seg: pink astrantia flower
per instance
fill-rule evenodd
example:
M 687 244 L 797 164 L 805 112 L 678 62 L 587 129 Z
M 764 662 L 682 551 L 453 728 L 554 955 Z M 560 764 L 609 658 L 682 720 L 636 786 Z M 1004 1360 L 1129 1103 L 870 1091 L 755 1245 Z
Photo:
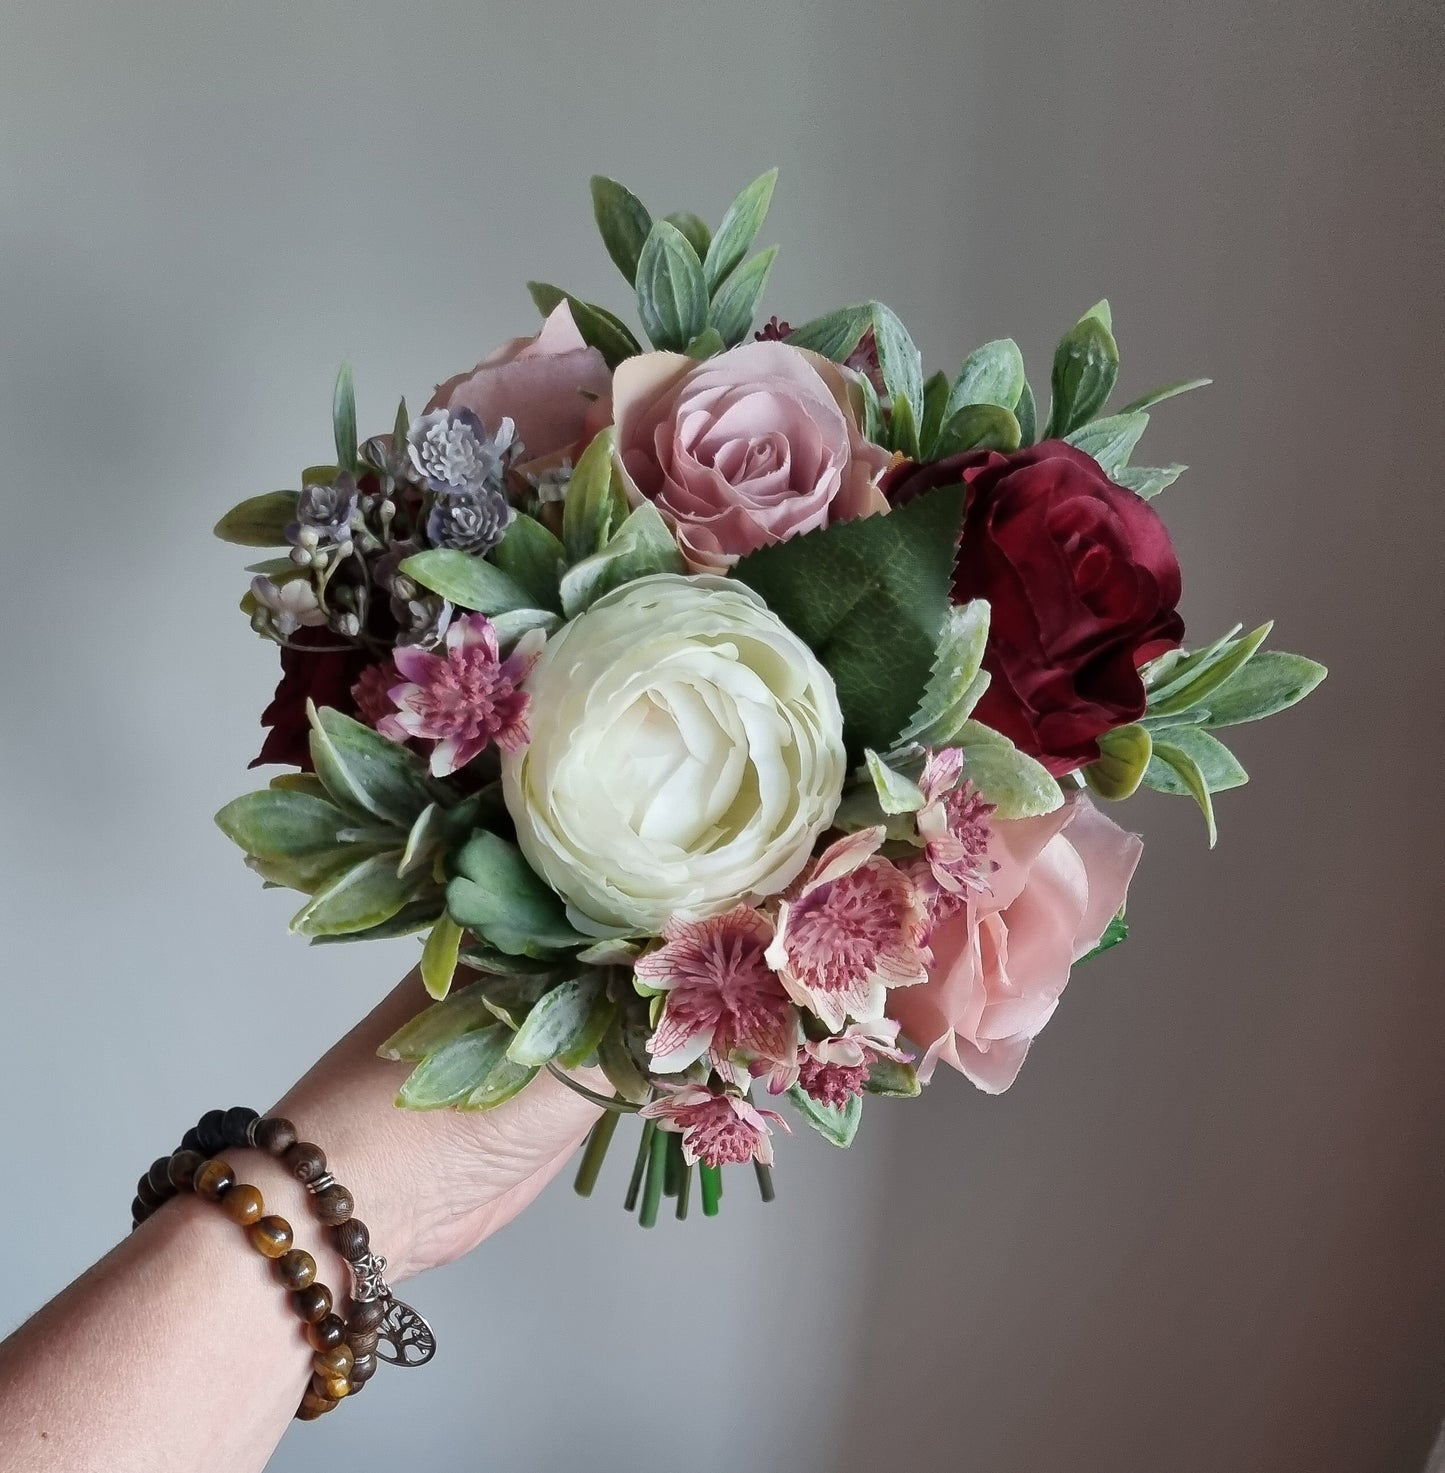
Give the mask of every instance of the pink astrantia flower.
M 990 890 L 988 877 L 998 865 L 988 854 L 994 805 L 985 801 L 968 780 L 962 780 L 965 754 L 957 748 L 946 748 L 930 754 L 919 782 L 927 803 L 916 815 L 917 830 L 924 843 L 924 856 L 933 885 L 937 887 L 935 920 L 952 913 L 968 891 L 985 894 Z
M 912 1056 L 896 1047 L 900 1024 L 888 1019 L 877 1019 L 870 1022 L 850 1024 L 843 1034 L 806 1043 L 798 1058 L 798 1084 L 804 1092 L 817 1101 L 835 1108 L 842 1108 L 851 1097 L 860 1094 L 869 1077 L 870 1067 L 880 1056 L 901 1063 L 910 1061 Z
M 882 1016 L 887 989 L 910 986 L 926 980 L 926 957 L 921 944 L 927 922 L 926 907 L 916 885 L 897 867 L 876 853 L 886 831 L 880 826 L 842 837 L 819 856 L 806 883 L 780 906 L 775 936 L 766 957 L 794 1001 L 812 1011 L 834 1032 L 842 1030 L 849 1017 L 864 1021 Z
M 508 753 L 520 749 L 529 739 L 526 715 L 529 697 L 520 689 L 540 653 L 546 637 L 536 630 L 523 637 L 507 660 L 501 660 L 496 631 L 487 617 L 473 613 L 453 622 L 446 634 L 444 654 L 433 654 L 410 645 L 396 648 L 393 657 L 404 682 L 391 688 L 388 694 L 399 710 L 388 726 L 408 737 L 434 741 L 429 767 L 434 776 L 447 777 L 474 759 L 491 741 Z
M 786 1122 L 774 1111 L 756 1108 L 750 1101 L 735 1093 L 716 1094 L 702 1085 L 692 1084 L 667 1088 L 667 1092 L 641 1109 L 640 1116 L 657 1120 L 660 1128 L 682 1133 L 684 1159 L 690 1164 L 700 1160 L 712 1168 L 754 1160 L 769 1166 L 773 1160 L 770 1125 L 775 1123 L 791 1134 Z
M 794 1057 L 798 1040 L 798 1018 L 795 1008 L 764 957 L 773 932 L 770 922 L 756 910 L 742 904 L 724 914 L 699 921 L 670 920 L 664 931 L 665 945 L 636 961 L 635 974 L 647 985 L 667 993 L 655 1033 L 648 1044 L 654 1071 L 676 1074 L 708 1053 L 714 1066 L 727 1077 L 733 1051 L 777 1062 Z
M 407 738 L 405 731 L 387 729 L 389 724 L 393 724 L 396 716 L 396 706 L 389 691 L 399 683 L 400 675 L 393 660 L 389 657 L 383 661 L 366 666 L 350 689 L 358 719 L 396 740 L 404 742 Z

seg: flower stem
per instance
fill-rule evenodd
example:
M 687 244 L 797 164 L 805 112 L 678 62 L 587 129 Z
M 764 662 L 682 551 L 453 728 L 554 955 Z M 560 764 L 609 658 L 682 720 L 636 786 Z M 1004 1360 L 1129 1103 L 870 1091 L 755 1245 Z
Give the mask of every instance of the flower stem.
M 656 1224 L 664 1182 L 669 1131 L 656 1130 L 651 1138 L 639 1217 L 640 1226 L 651 1228 Z
M 685 1164 L 682 1155 L 682 1138 L 680 1134 L 669 1133 L 665 1161 L 663 1190 L 665 1197 L 676 1198 L 680 1188 L 682 1170 Z
M 676 1218 L 680 1221 L 686 1219 L 689 1208 L 693 1170 L 684 1157 L 680 1163 L 681 1174 L 676 1199 Z
M 644 1123 L 632 1174 L 624 1203 L 625 1209 L 630 1212 L 636 1208 L 652 1141 L 657 1129 L 655 1121 L 650 1119 Z
M 771 1168 L 755 1160 L 754 1165 L 761 1199 L 765 1203 L 771 1203 L 775 1198 L 775 1192 Z
M 699 1169 L 699 1178 L 704 1216 L 712 1217 L 718 1214 L 721 1195 L 721 1172 L 719 1168 L 700 1162 Z
M 617 1126 L 619 1115 L 610 1111 L 599 1117 L 589 1134 L 574 1184 L 577 1194 L 584 1197 L 590 1196 L 597 1182 L 598 1176 Z

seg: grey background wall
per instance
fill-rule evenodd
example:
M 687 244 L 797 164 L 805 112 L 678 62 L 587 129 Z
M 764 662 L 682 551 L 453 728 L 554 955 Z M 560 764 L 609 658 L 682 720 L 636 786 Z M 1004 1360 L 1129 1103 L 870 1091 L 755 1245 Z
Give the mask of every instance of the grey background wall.
M 1186 614 L 1199 634 L 1273 613 L 1280 643 L 1324 657 L 1335 673 L 1307 710 L 1240 737 L 1256 785 L 1219 803 L 1224 837 L 1213 857 L 1187 804 L 1145 799 L 1128 816 L 1149 838 L 1130 944 L 1080 977 L 1011 1095 L 988 1101 L 950 1076 L 916 1106 L 873 1109 L 851 1160 L 801 1138 L 783 1148 L 780 1202 L 767 1212 L 731 1193 L 722 1223 L 640 1233 L 613 1204 L 617 1170 L 591 1205 L 559 1188 L 471 1260 L 415 1287 L 444 1336 L 430 1374 L 392 1380 L 333 1422 L 289 1436 L 274 1467 L 648 1470 L 940 1468 L 1118 1473 L 1417 1469 L 1445 1407 L 1445 1113 L 1440 1102 L 1440 754 L 1442 17 L 1430 0 L 1178 4 L 775 0 L 699 5 L 188 3 L 9 0 L 0 13 L 0 603 L 4 641 L 0 1157 L 10 1189 L 0 1266 L 0 1322 L 18 1321 L 119 1235 L 135 1173 L 189 1116 L 216 1101 L 269 1099 L 408 964 L 409 949 L 307 952 L 284 936 L 285 899 L 259 893 L 208 820 L 242 786 L 273 664 L 236 613 L 238 559 L 207 536 L 218 510 L 321 455 L 334 364 L 352 358 L 368 423 L 533 321 L 521 282 L 539 275 L 611 301 L 620 285 L 592 239 L 584 182 L 593 169 L 620 174 L 660 207 L 719 213 L 734 188 L 774 161 L 784 177 L 768 236 L 784 244 L 768 307 L 794 318 L 872 293 L 892 301 L 939 364 L 1002 332 L 1018 336 L 1041 378 L 1054 336 L 1100 295 L 1112 295 L 1130 390 L 1207 370 L 1218 386 L 1158 412 L 1152 447 L 1195 468 L 1162 502 L 1186 566 Z

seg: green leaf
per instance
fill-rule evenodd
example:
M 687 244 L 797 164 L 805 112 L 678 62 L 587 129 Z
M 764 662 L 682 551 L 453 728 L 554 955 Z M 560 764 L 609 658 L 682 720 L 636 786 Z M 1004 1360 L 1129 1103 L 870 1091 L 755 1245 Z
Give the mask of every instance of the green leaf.
M 610 427 L 595 436 L 578 461 L 569 485 L 563 509 L 563 539 L 567 561 L 574 563 L 602 550 L 629 513 L 627 499 L 616 470 L 614 454 L 615 430 Z
M 542 523 L 532 516 L 519 513 L 513 518 L 500 544 L 491 553 L 497 567 L 527 595 L 529 602 L 539 608 L 560 612 L 559 584 L 566 557 L 562 542 Z
M 438 804 L 430 803 L 418 816 L 409 829 L 398 871 L 400 877 L 406 878 L 414 874 L 424 873 L 433 862 L 437 852 L 448 839 L 450 828 L 447 811 Z
M 474 970 L 496 977 L 512 977 L 518 975 L 545 975 L 557 967 L 557 958 L 536 959 L 515 955 L 509 955 L 476 940 L 468 939 L 461 950 L 460 957 L 462 964 Z
M 530 607 L 534 602 L 529 593 L 497 566 L 481 557 L 453 548 L 431 548 L 414 554 L 402 561 L 399 569 L 423 587 L 464 609 L 492 615 Z
M 447 886 L 447 907 L 455 922 L 474 931 L 504 953 L 535 956 L 542 952 L 578 946 L 586 942 L 567 922 L 563 902 L 529 866 L 518 849 L 491 832 L 477 831 L 458 854 L 454 862 L 455 876 Z
M 507 1057 L 515 1063 L 527 1066 L 542 1066 L 565 1052 L 585 1034 L 595 1001 L 603 989 L 602 976 L 596 972 L 560 983 L 543 996 L 532 1009 L 507 1048 Z
M 458 964 L 460 945 L 463 933 L 461 928 L 444 912 L 436 921 L 423 948 L 420 964 L 420 972 L 425 989 L 435 999 L 445 998 L 450 989 Z
M 915 423 L 920 422 L 923 414 L 923 378 L 921 354 L 904 325 L 894 312 L 882 303 L 874 302 L 873 306 L 873 324 L 881 372 L 885 386 L 895 406 L 900 398 L 908 401 Z
M 1178 715 L 1198 705 L 1228 681 L 1249 662 L 1267 637 L 1272 627 L 1272 621 L 1229 643 L 1225 648 L 1182 680 L 1176 675 L 1169 685 L 1150 695 L 1145 714 L 1151 718 Z M 1176 671 L 1183 671 L 1185 665 L 1182 661 Z
M 634 1058 L 626 1044 L 624 1027 L 615 1017 L 613 1023 L 597 1045 L 599 1066 L 618 1095 L 633 1104 L 645 1104 L 651 1096 L 651 1084 L 646 1074 Z
M 920 452 L 920 438 L 917 420 L 912 402 L 904 397 L 896 397 L 891 402 L 889 413 L 889 434 L 892 449 L 910 459 L 918 459 Z
M 617 1010 L 603 988 L 598 991 L 584 1025 L 580 1031 L 556 1058 L 560 1067 L 567 1070 L 583 1067 L 596 1052 L 602 1039 L 613 1023 Z
M 483 1111 L 495 1108 L 513 1098 L 533 1080 L 539 1072 L 537 1068 L 519 1065 L 503 1056 L 493 1066 L 482 1083 L 457 1106 L 462 1111 Z
M 558 613 L 545 609 L 522 609 L 492 616 L 492 622 L 500 646 L 505 650 L 527 633 L 538 630 L 549 636 L 559 629 L 563 621 Z
M 720 333 L 713 327 L 709 326 L 686 346 L 686 355 L 696 361 L 703 361 L 724 351 L 726 346 Z
M 1217 829 L 1207 781 L 1198 763 L 1177 741 L 1180 732 L 1169 732 L 1170 741 L 1156 741 L 1154 747 L 1154 761 L 1176 774 L 1186 792 L 1193 797 L 1204 815 L 1207 827 L 1209 848 L 1213 849 L 1217 840 Z
M 1199 727 L 1175 727 L 1160 734 L 1160 740 L 1187 754 L 1195 764 L 1206 786 L 1211 793 L 1233 789 L 1248 783 L 1248 774 L 1231 751 L 1220 741 Z M 1170 765 L 1156 758 L 1150 762 L 1143 776 L 1143 783 L 1153 790 L 1168 794 L 1185 795 L 1193 791 Z
M 884 814 L 891 815 L 915 813 L 924 807 L 926 799 L 918 785 L 889 765 L 874 751 L 867 749 L 864 754 L 867 771 L 873 783 L 879 805 Z
M 1212 378 L 1196 378 L 1170 384 L 1147 394 L 1143 395 L 1127 404 L 1119 413 L 1126 414 L 1151 408 L 1156 405 L 1175 396 L 1212 384 Z
M 714 293 L 749 252 L 760 230 L 767 213 L 778 177 L 778 170 L 774 168 L 761 175 L 742 190 L 728 207 L 717 232 L 705 250 L 704 270 L 707 293 Z
M 857 1095 L 850 1096 L 845 1106 L 839 1110 L 816 1101 L 795 1084 L 788 1092 L 789 1100 L 808 1123 L 833 1145 L 843 1148 L 850 1146 L 855 1138 L 861 1119 L 862 1098 Z
M 560 592 L 566 618 L 574 618 L 606 593 L 638 578 L 660 573 L 684 573 L 687 567 L 675 539 L 653 502 L 645 501 L 632 511 L 603 550 L 575 564 L 563 577 Z
M 398 408 L 395 416 L 392 434 L 392 447 L 398 449 L 406 443 L 409 434 L 410 422 L 406 401 L 404 397 L 399 402 Z
M 813 351 L 835 362 L 843 362 L 851 355 L 873 323 L 873 304 L 861 304 L 839 309 L 809 322 L 791 332 L 786 340 L 792 346 Z
M 1043 438 L 1066 435 L 1094 417 L 1107 401 L 1117 379 L 1119 360 L 1118 348 L 1112 333 L 1108 302 L 1096 304 L 1063 338 L 1055 353 L 1051 380 L 1052 394 L 1051 412 Z
M 376 846 L 344 843 L 333 849 L 312 854 L 282 859 L 268 859 L 249 854 L 245 860 L 246 865 L 269 885 L 288 888 L 310 895 L 362 858 L 378 852 Z
M 1243 626 L 1237 621 L 1232 627 L 1209 644 L 1193 651 L 1178 649 L 1168 651 L 1145 665 L 1141 671 L 1150 700 L 1157 701 L 1172 695 L 1205 669 L 1224 655 Z
M 1260 651 L 1241 669 L 1237 671 L 1205 700 L 1206 712 L 1203 724 L 1212 728 L 1222 728 L 1262 719 L 1296 704 L 1317 687 L 1327 674 L 1326 667 L 1303 656 L 1281 651 Z
M 270 788 L 241 796 L 224 806 L 214 818 L 221 831 L 248 854 L 267 860 L 281 860 L 332 852 L 342 844 L 341 831 L 353 826 L 354 818 L 329 800 L 300 791 Z
M 635 284 L 640 254 L 653 224 L 650 213 L 637 197 L 619 182 L 600 175 L 592 176 L 590 184 L 595 220 L 608 253 L 630 286 Z
M 637 273 L 637 302 L 642 325 L 656 348 L 680 351 L 707 326 L 709 299 L 702 266 L 692 246 L 677 228 L 664 220 L 655 222 L 642 250 Z
M 337 463 L 340 470 L 355 474 L 358 468 L 357 452 L 358 448 L 356 409 L 351 367 L 344 363 L 338 372 L 333 395 L 333 424 Z
M 883 1097 L 914 1098 L 922 1092 L 915 1067 L 911 1064 L 879 1057 L 870 1064 L 864 1087 L 866 1092 Z
M 1107 476 L 1113 477 L 1127 465 L 1128 459 L 1149 422 L 1148 413 L 1138 412 L 1123 413 L 1096 420 L 1066 435 L 1066 441 L 1095 459 Z
M 700 259 L 704 259 L 711 244 L 712 232 L 707 223 L 694 213 L 683 211 L 668 214 L 664 218 L 684 235 Z
M 882 408 L 875 388 L 871 380 L 861 375 L 855 382 L 863 400 L 862 428 L 865 438 L 881 446 L 885 445 L 886 438 L 884 429 Z
M 377 1051 L 379 1057 L 394 1061 L 420 1061 L 463 1034 L 493 1024 L 494 1017 L 485 1002 L 481 985 L 474 983 L 456 990 L 443 1000 L 423 1009 L 380 1045 Z
M 313 936 L 347 934 L 369 929 L 394 917 L 412 897 L 414 883 L 397 877 L 400 849 L 383 852 L 362 860 L 319 888 L 293 919 L 290 926 L 292 933 Z
M 544 974 L 512 975 L 488 980 L 484 985 L 486 1002 L 492 1015 L 506 1024 L 513 1031 L 519 1029 L 532 1008 L 559 980 L 549 972 Z
M 1131 796 L 1140 785 L 1151 758 L 1152 740 L 1149 730 L 1137 724 L 1131 724 L 1106 732 L 1097 739 L 1100 757 L 1084 767 L 1083 774 L 1090 789 L 1101 798 L 1117 801 Z
M 421 759 L 408 749 L 384 737 L 371 728 L 331 708 L 317 708 L 308 701 L 307 712 L 312 729 L 310 751 L 315 771 L 336 801 L 408 830 L 432 800 Z
M 916 710 L 930 678 L 949 600 L 964 495 L 962 486 L 937 488 L 889 514 L 834 525 L 764 548 L 740 560 L 733 574 L 761 594 L 770 608 L 813 649 L 833 677 L 843 712 L 850 753 L 856 760 L 867 746 L 885 752 Z
M 403 1108 L 414 1110 L 440 1109 L 461 1102 L 482 1084 L 505 1052 L 509 1036 L 508 1031 L 499 1024 L 464 1033 L 424 1059 L 402 1085 L 396 1103 Z
M 546 317 L 561 301 L 566 301 L 579 332 L 586 343 L 601 352 L 609 367 L 614 368 L 622 361 L 641 352 L 641 346 L 632 332 L 616 315 L 597 305 L 586 301 L 550 284 L 535 281 L 528 283 L 528 290 L 539 311 Z
M 972 449 L 992 449 L 1008 453 L 1020 447 L 1022 432 L 1018 419 L 1010 410 L 991 404 L 976 404 L 963 407 L 944 423 L 934 450 L 934 458 L 940 459 Z
M 310 485 L 330 486 L 334 483 L 341 472 L 342 467 L 332 464 L 307 466 L 301 473 L 301 483 L 303 487 Z
M 247 499 L 231 509 L 215 524 L 214 535 L 225 542 L 246 547 L 265 548 L 284 546 L 287 541 L 285 529 L 296 520 L 298 493 L 294 491 L 276 491 Z
M 1025 367 L 1019 348 L 1011 338 L 988 342 L 968 356 L 951 388 L 944 415 L 945 421 L 967 405 L 992 404 L 1013 411 L 1018 404 L 1025 385 Z
M 751 331 L 758 302 L 766 286 L 778 249 L 776 245 L 755 255 L 729 276 L 717 290 L 712 300 L 709 321 L 727 346 L 734 346 L 743 341 Z
M 1133 491 L 1143 499 L 1150 500 L 1178 479 L 1188 468 L 1185 464 L 1174 463 L 1161 467 L 1123 467 L 1113 478 L 1120 485 Z
M 349 943 L 358 941 L 395 939 L 414 934 L 430 927 L 444 908 L 441 890 L 427 892 L 423 898 L 410 901 L 388 919 L 373 926 L 358 931 L 334 934 L 311 935 L 310 945 Z
M 918 709 L 899 736 L 899 746 L 914 743 L 929 747 L 948 746 L 986 688 L 988 677 L 981 667 L 987 641 L 991 612 L 988 600 L 976 599 L 947 611 L 931 675 Z
M 1097 944 L 1080 958 L 1074 965 L 1079 965 L 1092 959 L 1109 950 L 1126 939 L 1130 932 L 1122 910 L 1111 919 Z
M 1063 794 L 1059 784 L 1040 763 L 1020 751 L 1010 739 L 977 721 L 968 719 L 955 736 L 954 744 L 962 748 L 965 755 L 965 773 L 986 800 L 995 805 L 997 818 L 1006 819 L 1038 816 L 1054 811 L 1063 803 Z
M 1037 414 L 1035 398 L 1032 389 L 1026 379 L 1015 412 L 1020 431 L 1019 445 L 1025 447 L 1033 445 L 1037 437 Z
M 923 415 L 919 430 L 920 458 L 926 461 L 933 458 L 933 451 L 944 422 L 946 405 L 949 394 L 949 384 L 945 374 L 938 372 L 930 376 L 924 383 Z

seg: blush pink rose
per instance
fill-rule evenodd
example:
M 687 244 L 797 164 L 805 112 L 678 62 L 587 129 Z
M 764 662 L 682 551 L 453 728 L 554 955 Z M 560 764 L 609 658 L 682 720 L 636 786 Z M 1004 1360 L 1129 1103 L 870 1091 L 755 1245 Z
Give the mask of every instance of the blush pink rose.
M 610 393 L 612 375 L 601 353 L 586 344 L 576 326 L 566 301 L 554 308 L 536 337 L 514 339 L 497 349 L 473 369 L 439 385 L 427 406 L 427 412 L 440 408 L 471 411 L 494 432 L 504 416 L 513 420 L 528 463 L 578 452 L 599 426 L 596 405 Z
M 649 353 L 627 360 L 616 371 L 612 391 L 618 458 L 633 503 L 652 500 L 674 531 L 693 571 L 723 572 L 745 553 L 794 535 L 888 509 L 876 483 L 890 456 L 866 440 L 859 426 L 861 402 L 855 381 L 836 365 L 817 355 L 773 341 L 741 345 L 701 363 L 675 353 Z
M 1096 945 L 1122 904 L 1142 850 L 1142 840 L 1118 826 L 1078 795 L 1047 817 L 995 822 L 988 854 L 999 866 L 991 875 L 992 894 L 970 895 L 965 906 L 935 926 L 929 942 L 935 958 L 927 984 L 890 994 L 890 1010 L 909 1037 L 927 1050 L 919 1074 L 926 1080 L 938 1059 L 952 1065 L 988 1094 L 1002 1093 L 1015 1081 L 1030 1044 L 1052 1015 L 1068 980 L 1072 964 Z

